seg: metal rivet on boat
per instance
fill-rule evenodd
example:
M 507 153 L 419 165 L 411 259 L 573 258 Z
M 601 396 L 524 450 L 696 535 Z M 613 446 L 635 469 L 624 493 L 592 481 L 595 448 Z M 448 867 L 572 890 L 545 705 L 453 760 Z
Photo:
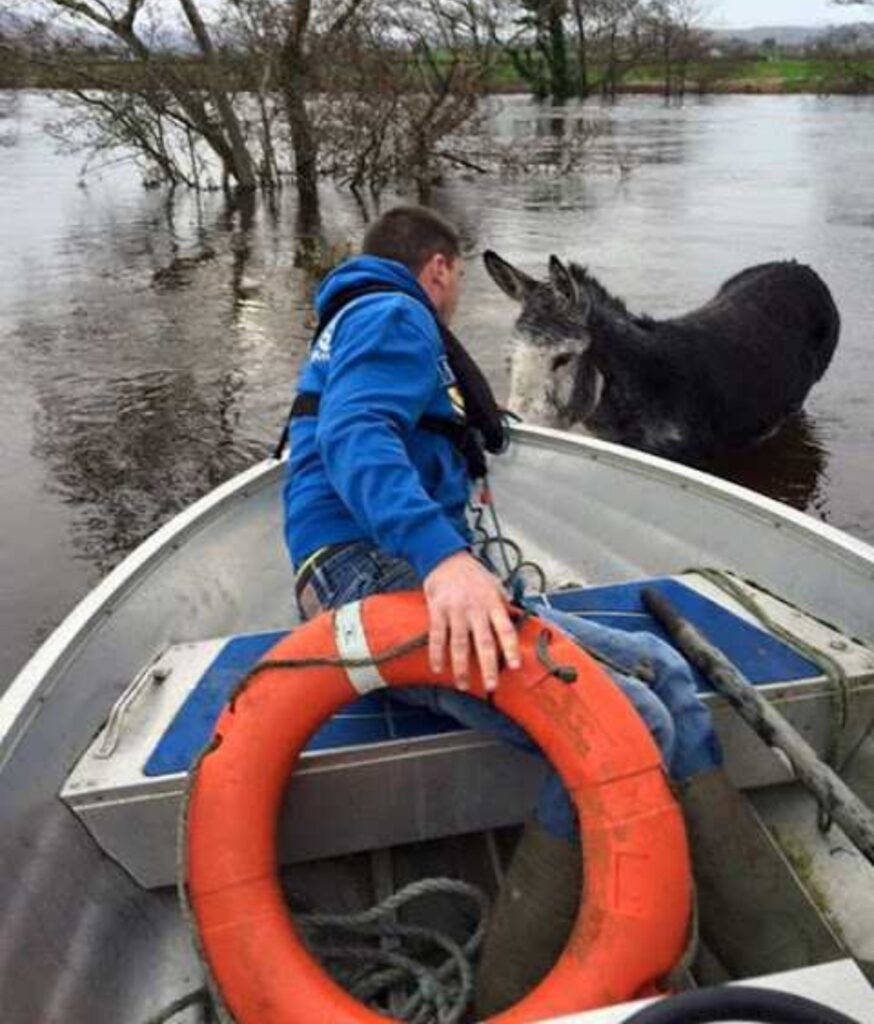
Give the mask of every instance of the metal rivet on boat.
M 839 651 L 843 651 L 847 650 L 848 645 L 844 640 L 840 639 L 834 639 L 829 642 L 829 648 Z
M 153 683 L 158 684 L 165 682 L 172 672 L 171 668 L 164 666 L 159 666 L 153 670 L 151 678 Z

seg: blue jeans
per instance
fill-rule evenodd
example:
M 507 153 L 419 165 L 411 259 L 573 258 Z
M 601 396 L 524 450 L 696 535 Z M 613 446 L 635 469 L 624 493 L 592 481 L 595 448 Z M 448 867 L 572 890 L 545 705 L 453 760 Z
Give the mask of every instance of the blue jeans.
M 607 671 L 629 699 L 652 734 L 671 775 L 678 780 L 721 763 L 718 744 L 710 722 L 709 712 L 697 696 L 695 680 L 687 663 L 671 646 L 652 634 L 627 632 L 610 629 L 538 603 L 531 606 L 540 617 L 563 630 L 587 650 L 626 671 Z M 419 588 L 422 584 L 407 561 L 384 554 L 368 541 L 345 546 L 315 567 L 309 585 L 322 608 L 332 608 L 376 594 Z M 491 705 L 466 693 L 435 687 L 411 687 L 391 691 L 406 703 L 426 707 L 435 712 L 451 716 L 468 727 L 492 734 L 523 750 L 544 757 L 537 746 L 520 726 Z M 575 809 L 556 771 L 550 766 L 537 799 L 535 815 L 540 824 L 553 835 L 572 841 L 578 835 Z M 642 665 L 646 666 L 648 685 L 632 675 Z

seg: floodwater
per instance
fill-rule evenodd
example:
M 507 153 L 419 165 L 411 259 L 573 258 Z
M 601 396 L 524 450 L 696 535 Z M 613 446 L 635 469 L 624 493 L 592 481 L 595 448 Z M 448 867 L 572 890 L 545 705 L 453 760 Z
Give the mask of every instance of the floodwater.
M 197 497 L 269 452 L 281 427 L 310 328 L 310 279 L 297 264 L 294 195 L 230 211 L 218 195 L 198 197 L 143 190 L 131 165 L 114 163 L 79 183 L 80 156 L 59 153 L 40 127 L 57 112 L 45 96 L 25 94 L 6 100 L 0 135 L 0 690 L 46 634 L 106 571 L 154 529 Z M 874 406 L 874 99 L 797 97 L 718 97 L 666 108 L 656 97 L 628 98 L 614 108 L 593 104 L 546 111 L 521 98 L 504 99 L 496 116 L 504 140 L 591 136 L 583 168 L 510 178 L 471 176 L 449 180 L 435 195 L 435 203 L 458 222 L 473 252 L 489 247 L 532 273 L 543 273 L 550 252 L 583 262 L 634 310 L 657 316 L 678 313 L 708 300 L 723 280 L 745 265 L 788 256 L 810 263 L 831 286 L 844 322 L 833 366 L 808 399 L 805 416 L 763 446 L 719 467 L 719 471 L 874 543 Z M 503 349 L 514 311 L 472 259 L 457 328 L 503 391 L 506 384 Z M 326 188 L 323 213 L 326 235 L 338 247 L 359 239 L 364 217 L 352 197 Z

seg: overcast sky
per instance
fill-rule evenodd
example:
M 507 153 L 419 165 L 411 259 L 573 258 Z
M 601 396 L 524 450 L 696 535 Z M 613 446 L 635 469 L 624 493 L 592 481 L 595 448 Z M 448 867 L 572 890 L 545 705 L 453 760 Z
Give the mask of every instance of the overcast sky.
M 701 0 L 701 8 L 704 13 L 703 22 L 711 27 L 743 28 L 764 25 L 816 25 L 835 24 L 874 19 L 874 8 L 834 6 L 825 0 Z

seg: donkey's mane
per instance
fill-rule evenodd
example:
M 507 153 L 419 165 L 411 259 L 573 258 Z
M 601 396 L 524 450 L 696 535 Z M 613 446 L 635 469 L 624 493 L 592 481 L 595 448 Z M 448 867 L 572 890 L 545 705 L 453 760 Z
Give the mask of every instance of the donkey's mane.
M 588 268 L 570 261 L 568 268 L 572 277 L 585 291 L 596 307 L 605 308 L 622 318 L 630 320 L 641 326 L 650 326 L 653 322 L 649 316 L 640 316 L 629 311 L 623 300 L 614 296 L 605 289 L 594 275 L 589 272 Z

